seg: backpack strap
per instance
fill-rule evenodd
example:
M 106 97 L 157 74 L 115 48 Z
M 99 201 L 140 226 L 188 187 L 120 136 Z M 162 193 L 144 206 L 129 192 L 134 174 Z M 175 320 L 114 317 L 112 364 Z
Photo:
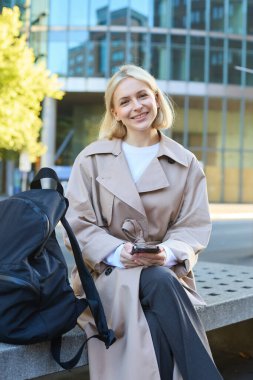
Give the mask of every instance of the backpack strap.
M 64 215 L 61 219 L 62 224 L 66 231 L 68 235 L 72 248 L 75 260 L 79 274 L 82 285 L 86 296 L 87 301 L 93 316 L 98 331 L 98 335 L 94 336 L 104 342 L 107 349 L 115 342 L 116 338 L 114 332 L 110 329 L 108 329 L 107 323 L 100 297 L 95 285 L 92 277 L 86 266 L 85 266 L 80 248 L 76 238 L 69 224 Z
M 71 228 L 64 215 L 61 219 L 62 224 L 68 235 L 70 241 L 80 278 L 86 297 L 86 299 L 82 299 L 79 301 L 84 301 L 88 304 L 94 319 L 99 334 L 93 335 L 84 341 L 76 354 L 72 359 L 63 362 L 60 358 L 62 343 L 62 336 L 58 336 L 51 340 L 51 352 L 54 359 L 62 368 L 69 370 L 73 368 L 79 361 L 85 346 L 89 339 L 96 338 L 104 342 L 107 349 L 115 342 L 116 338 L 113 330 L 108 329 L 103 307 L 93 279 L 90 273 L 84 263 L 79 245 Z M 68 204 L 68 200 L 65 197 L 65 199 Z M 82 306 L 81 312 L 84 308 Z
M 51 340 L 51 352 L 57 363 L 65 369 L 71 369 L 77 364 L 81 356 L 84 347 L 88 340 L 92 338 L 96 338 L 104 342 L 107 349 L 116 341 L 116 338 L 113 330 L 109 329 L 107 323 L 100 297 L 92 277 L 84 262 L 80 248 L 76 238 L 64 214 L 61 219 L 61 222 L 67 233 L 72 249 L 82 285 L 87 299 L 82 299 L 83 306 L 80 301 L 80 314 L 88 304 L 95 322 L 98 332 L 98 334 L 91 336 L 82 344 L 77 353 L 71 360 L 64 362 L 60 360 L 61 345 L 62 339 L 61 335 Z M 56 173 L 52 168 L 44 167 L 39 170 L 30 185 L 31 189 L 42 189 L 40 180 L 46 178 L 53 179 L 56 183 L 56 190 L 63 196 L 66 203 L 66 212 L 69 203 L 67 198 L 64 197 L 64 191 L 62 186 Z
M 42 179 L 53 179 L 56 183 L 57 186 L 56 189 L 61 195 L 64 195 L 64 191 L 59 179 L 55 171 L 51 168 L 48 167 L 44 167 L 39 170 L 39 171 L 35 176 L 30 184 L 30 188 L 33 189 L 42 189 L 41 182 Z

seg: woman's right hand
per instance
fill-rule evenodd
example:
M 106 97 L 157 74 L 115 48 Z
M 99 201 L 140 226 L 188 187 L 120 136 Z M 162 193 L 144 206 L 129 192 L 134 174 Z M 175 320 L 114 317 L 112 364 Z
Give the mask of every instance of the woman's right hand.
M 122 249 L 120 256 L 120 260 L 122 264 L 123 264 L 125 268 L 131 268 L 136 267 L 142 265 L 141 263 L 136 261 L 131 254 L 133 244 L 129 242 L 125 243 Z
M 165 248 L 160 248 L 160 252 L 155 254 L 145 253 L 135 253 L 133 256 L 131 253 L 133 247 L 133 243 L 128 242 L 126 243 L 125 243 L 120 254 L 120 260 L 122 264 L 123 264 L 125 268 L 131 268 L 139 266 L 146 266 L 144 267 L 153 266 L 162 266 L 166 263 L 167 255 L 164 249 Z

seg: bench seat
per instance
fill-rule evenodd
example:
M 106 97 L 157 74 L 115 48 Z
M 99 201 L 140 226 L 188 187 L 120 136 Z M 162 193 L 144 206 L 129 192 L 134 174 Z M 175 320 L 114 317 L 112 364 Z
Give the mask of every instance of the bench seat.
M 197 308 L 197 311 L 204 325 L 206 331 L 210 331 L 222 327 L 253 318 L 253 273 L 251 267 L 212 263 L 208 262 L 200 262 L 196 265 L 195 274 L 198 291 L 206 301 L 207 306 Z M 18 346 L 0 343 L 0 358 L 1 378 L 5 380 L 20 380 L 31 379 L 57 372 L 62 370 L 51 357 L 50 352 L 50 342 L 23 346 Z M 82 330 L 77 327 L 64 336 L 63 342 L 62 359 L 67 360 L 74 355 L 84 339 L 84 334 Z M 78 367 L 89 364 L 86 350 L 78 363 Z
M 204 325 L 206 331 L 208 331 L 253 318 L 253 272 L 252 267 L 242 266 L 227 264 L 204 262 L 198 262 L 194 271 L 197 285 L 197 290 L 206 302 L 207 306 L 196 309 Z

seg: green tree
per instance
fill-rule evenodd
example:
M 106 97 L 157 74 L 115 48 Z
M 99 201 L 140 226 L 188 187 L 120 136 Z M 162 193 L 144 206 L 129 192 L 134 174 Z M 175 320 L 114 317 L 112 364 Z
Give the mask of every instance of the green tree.
M 60 90 L 60 86 L 57 76 L 52 74 L 46 69 L 45 65 L 35 63 L 35 57 L 31 48 L 27 45 L 26 36 L 21 34 L 22 24 L 20 20 L 20 13 L 17 6 L 12 9 L 4 8 L 0 17 L 0 157 L 4 157 L 9 151 L 18 153 L 26 151 L 32 163 L 47 150 L 40 141 L 40 131 L 42 127 L 42 121 L 40 117 L 42 101 L 46 97 L 61 99 L 64 93 Z

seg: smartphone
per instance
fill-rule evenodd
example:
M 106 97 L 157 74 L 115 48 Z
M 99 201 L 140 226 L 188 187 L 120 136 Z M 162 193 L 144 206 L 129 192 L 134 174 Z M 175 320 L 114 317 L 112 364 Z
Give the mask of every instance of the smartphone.
M 160 251 L 160 250 L 159 246 L 155 245 L 152 245 L 144 243 L 138 243 L 134 245 L 132 249 L 131 254 L 138 253 L 159 253 Z

